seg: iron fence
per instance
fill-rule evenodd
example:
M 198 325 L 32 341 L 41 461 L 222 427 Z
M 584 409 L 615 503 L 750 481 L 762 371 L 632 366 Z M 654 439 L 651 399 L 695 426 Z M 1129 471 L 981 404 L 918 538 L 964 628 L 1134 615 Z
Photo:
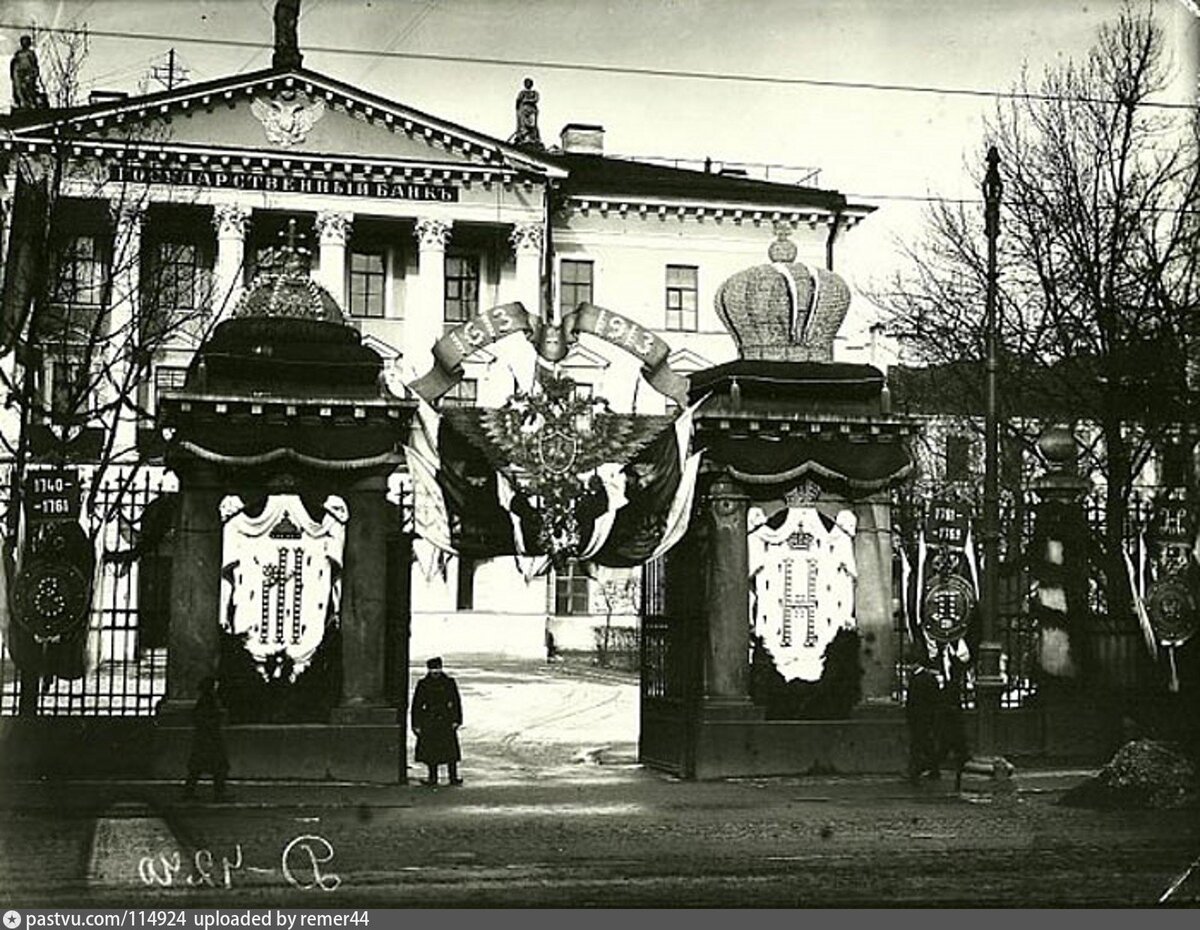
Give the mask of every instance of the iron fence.
M 166 692 L 167 646 L 171 554 L 169 538 L 136 559 L 118 562 L 103 556 L 131 549 L 138 537 L 146 507 L 159 496 L 178 490 L 175 479 L 165 468 L 123 466 L 106 468 L 84 521 L 96 542 L 97 562 L 85 649 L 85 672 L 80 678 L 21 676 L 6 647 L 0 650 L 0 715 L 17 715 L 22 705 L 22 688 L 36 688 L 36 702 L 25 700 L 40 716 L 151 716 Z M 81 491 L 86 502 L 98 470 L 87 465 L 80 467 Z M 0 506 L 7 506 L 11 484 L 6 478 L 0 485 Z

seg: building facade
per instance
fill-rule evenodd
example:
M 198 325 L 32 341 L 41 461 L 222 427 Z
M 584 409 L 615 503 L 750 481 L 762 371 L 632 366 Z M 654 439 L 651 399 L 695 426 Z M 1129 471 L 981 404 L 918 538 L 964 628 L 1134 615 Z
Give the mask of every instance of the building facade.
M 329 291 L 369 346 L 384 358 L 386 388 L 399 397 L 432 363 L 431 347 L 447 330 L 496 305 L 519 302 L 531 313 L 556 320 L 583 301 L 611 309 L 668 342 L 670 367 L 684 375 L 735 359 L 736 346 L 713 309 L 716 290 L 732 273 L 762 261 L 780 226 L 787 228 L 803 263 L 832 268 L 840 240 L 873 209 L 826 190 L 656 165 L 605 155 L 601 127 L 571 123 L 550 149 L 526 134 L 521 144 L 505 142 L 285 61 L 277 67 L 139 97 L 109 98 L 70 110 L 24 110 L 0 118 L 0 232 L 6 279 L 16 280 L 23 250 L 44 240 L 51 256 L 51 285 L 36 301 L 28 339 L 41 353 L 9 353 L 2 363 L 10 387 L 24 384 L 24 363 L 33 366 L 34 425 L 50 424 L 62 442 L 89 425 L 101 427 L 98 448 L 117 463 L 155 463 L 162 449 L 154 420 L 162 393 L 179 389 L 199 343 L 225 318 L 284 239 L 309 249 L 313 279 Z M 439 560 L 427 551 L 413 568 L 414 657 L 470 635 L 474 648 L 541 652 L 547 617 L 599 617 L 636 612 L 636 596 L 569 572 L 526 580 L 508 560 Z M 616 410 L 663 414 L 670 401 L 639 384 L 639 363 L 584 333 L 560 365 L 584 390 L 608 399 Z M 535 354 L 528 342 L 516 336 L 473 353 L 443 404 L 497 406 L 534 376 Z M 43 183 L 49 202 L 45 213 L 22 207 L 21 183 Z M 10 449 L 16 449 L 19 415 L 10 407 L 2 425 Z M 590 634 L 559 625 L 567 640 Z

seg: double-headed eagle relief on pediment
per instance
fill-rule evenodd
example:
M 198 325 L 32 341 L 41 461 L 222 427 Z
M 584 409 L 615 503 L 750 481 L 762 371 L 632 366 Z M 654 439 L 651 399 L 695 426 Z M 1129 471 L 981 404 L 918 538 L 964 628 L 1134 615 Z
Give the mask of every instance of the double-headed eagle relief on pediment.
M 313 127 L 325 113 L 325 99 L 292 89 L 287 89 L 273 96 L 256 96 L 251 103 L 252 112 L 263 125 L 268 141 L 287 147 L 302 144 Z

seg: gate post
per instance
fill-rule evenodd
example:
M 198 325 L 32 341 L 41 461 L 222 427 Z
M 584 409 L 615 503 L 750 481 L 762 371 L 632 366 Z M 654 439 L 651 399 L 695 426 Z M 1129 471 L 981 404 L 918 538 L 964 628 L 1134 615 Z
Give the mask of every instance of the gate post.
M 204 463 L 173 464 L 180 481 L 180 509 L 175 558 L 172 566 L 167 679 L 167 701 L 164 709 L 169 714 L 187 715 L 197 695 L 197 685 L 202 677 L 217 674 L 220 653 L 219 628 L 222 541 L 219 505 L 223 492 L 216 469 Z
M 705 573 L 705 601 L 702 609 L 706 634 L 704 642 L 702 716 L 753 715 L 754 707 L 749 698 L 748 684 L 749 678 L 750 627 L 748 586 L 749 572 L 747 530 L 748 497 L 730 477 L 721 475 L 712 482 L 705 496 L 704 516 L 707 539 Z

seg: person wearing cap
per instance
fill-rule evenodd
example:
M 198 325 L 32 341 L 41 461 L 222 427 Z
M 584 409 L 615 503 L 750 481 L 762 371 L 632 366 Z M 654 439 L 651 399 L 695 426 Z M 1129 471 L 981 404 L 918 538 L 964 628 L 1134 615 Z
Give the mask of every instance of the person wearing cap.
M 458 763 L 462 757 L 456 730 L 463 724 L 461 701 L 455 680 L 444 673 L 440 656 L 426 661 L 427 674 L 417 682 L 412 701 L 411 716 L 413 730 L 417 737 L 415 759 L 428 767 L 428 778 L 421 781 L 427 785 L 438 785 L 438 767 L 444 763 L 447 767 L 449 784 L 461 786 L 462 780 L 458 774 Z

